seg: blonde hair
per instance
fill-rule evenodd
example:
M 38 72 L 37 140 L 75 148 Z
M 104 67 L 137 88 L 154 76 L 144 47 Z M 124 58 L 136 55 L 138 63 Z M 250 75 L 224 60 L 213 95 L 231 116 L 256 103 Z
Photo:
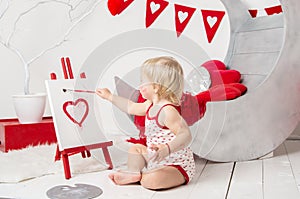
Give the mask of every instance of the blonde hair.
M 158 57 L 149 59 L 144 62 L 141 68 L 141 74 L 145 77 L 150 81 L 159 86 L 159 88 L 157 92 L 159 99 L 165 99 L 175 104 L 180 104 L 180 99 L 181 99 L 184 87 L 184 83 L 183 70 L 181 66 L 174 58 L 166 56 L 161 56 L 163 57 Z

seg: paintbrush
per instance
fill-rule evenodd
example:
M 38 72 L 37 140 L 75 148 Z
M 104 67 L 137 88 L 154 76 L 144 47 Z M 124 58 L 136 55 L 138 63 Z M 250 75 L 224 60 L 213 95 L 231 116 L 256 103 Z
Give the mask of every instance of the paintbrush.
M 95 91 L 85 90 L 71 89 L 64 89 L 66 88 L 62 89 L 64 93 L 65 92 L 78 92 L 91 93 L 95 93 Z

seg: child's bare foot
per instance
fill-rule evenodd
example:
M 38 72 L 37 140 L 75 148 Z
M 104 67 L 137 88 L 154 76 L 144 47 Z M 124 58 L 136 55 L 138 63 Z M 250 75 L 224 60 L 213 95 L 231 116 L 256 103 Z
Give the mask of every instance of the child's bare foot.
M 117 171 L 119 172 L 109 174 L 109 177 L 115 184 L 120 185 L 124 185 L 133 183 L 138 182 L 141 180 L 141 174 L 136 172 L 121 171 Z

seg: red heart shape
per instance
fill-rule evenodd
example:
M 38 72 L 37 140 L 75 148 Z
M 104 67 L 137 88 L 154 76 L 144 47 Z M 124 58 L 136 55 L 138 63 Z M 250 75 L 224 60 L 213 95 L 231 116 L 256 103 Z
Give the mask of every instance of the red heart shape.
M 77 99 L 74 103 L 74 101 L 66 101 L 63 105 L 63 110 L 64 112 L 71 121 L 76 124 L 80 126 L 81 128 L 82 124 L 87 117 L 89 111 L 89 107 L 88 103 L 85 99 L 81 98 Z M 67 107 L 72 106 L 74 110 L 79 107 L 77 106 L 81 103 L 83 103 L 85 105 L 85 109 L 83 115 L 80 119 L 80 121 L 77 121 L 70 113 L 67 109 Z

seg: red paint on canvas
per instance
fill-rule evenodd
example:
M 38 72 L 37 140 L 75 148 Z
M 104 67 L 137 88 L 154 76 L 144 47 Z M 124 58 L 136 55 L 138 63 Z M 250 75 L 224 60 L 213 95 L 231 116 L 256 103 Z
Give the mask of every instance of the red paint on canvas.
M 80 126 L 80 128 L 87 117 L 89 112 L 89 107 L 88 103 L 85 99 L 81 98 L 80 98 L 75 101 L 68 101 L 63 104 L 63 110 L 67 117 L 74 123 Z M 81 118 L 75 118 L 74 112 L 76 111 L 78 111 L 80 112 L 79 115 L 82 115 Z M 73 108 L 73 112 L 70 112 L 68 108 Z M 80 108 L 83 107 L 83 109 Z

